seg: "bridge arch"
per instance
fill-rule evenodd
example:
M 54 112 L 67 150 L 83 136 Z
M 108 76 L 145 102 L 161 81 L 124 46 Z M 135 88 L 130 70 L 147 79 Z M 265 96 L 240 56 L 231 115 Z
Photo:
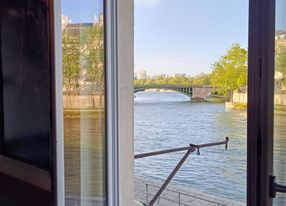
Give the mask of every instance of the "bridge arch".
M 135 85 L 134 88 L 134 93 L 142 91 L 144 91 L 147 89 L 163 89 L 170 90 L 181 93 L 189 97 L 194 101 L 204 101 L 204 98 L 210 94 L 212 87 L 208 85 L 198 85 L 200 86 L 192 85 Z
M 191 98 L 192 98 L 192 89 L 183 89 L 177 88 L 179 89 L 173 88 L 169 88 L 165 90 L 169 90 L 177 92 L 187 96 Z M 141 92 L 141 91 L 145 91 L 147 89 L 160 89 L 158 88 L 136 88 L 135 90 L 134 88 L 134 93 Z M 159 88 L 162 89 L 166 89 L 164 88 Z

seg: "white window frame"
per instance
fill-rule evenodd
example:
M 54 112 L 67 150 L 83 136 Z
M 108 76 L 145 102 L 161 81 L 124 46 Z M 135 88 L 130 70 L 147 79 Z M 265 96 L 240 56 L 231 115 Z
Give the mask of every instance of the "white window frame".
M 118 121 L 118 56 L 118 43 L 117 36 L 118 38 L 117 27 L 117 0 L 105 0 L 105 9 L 104 13 L 105 19 L 105 42 L 106 74 L 105 72 L 106 80 L 106 116 L 107 148 L 106 146 L 107 160 L 107 205 L 112 206 L 119 206 L 119 144 Z
M 105 171 L 107 175 L 106 179 L 107 187 L 106 201 L 109 206 L 119 206 L 119 178 L 118 165 L 119 159 L 118 144 L 118 97 L 117 52 L 117 0 L 107 0 L 104 2 L 105 30 L 105 50 L 106 66 L 105 81 L 106 86 L 105 90 L 106 100 L 106 157 L 107 157 L 106 162 L 107 167 Z M 57 154 L 56 161 L 57 166 L 56 169 L 57 182 L 56 189 L 56 205 L 60 206 L 65 205 L 65 193 L 64 170 L 64 138 L 63 115 L 62 78 L 62 59 L 61 36 L 61 0 L 57 1 L 54 1 L 53 9 L 54 13 L 54 46 L 55 50 L 54 54 L 55 66 L 55 84 L 56 96 L 55 100 L 56 106 L 55 110 L 56 116 L 56 135 L 57 139 L 56 154 Z

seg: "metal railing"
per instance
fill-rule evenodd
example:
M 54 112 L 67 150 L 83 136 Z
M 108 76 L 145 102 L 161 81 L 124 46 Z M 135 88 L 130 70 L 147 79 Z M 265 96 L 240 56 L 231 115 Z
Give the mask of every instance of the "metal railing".
M 162 193 L 159 199 L 158 197 L 157 204 L 159 204 L 161 200 L 166 200 L 166 201 L 174 203 L 175 205 L 182 206 L 191 206 L 198 205 L 203 206 L 201 205 L 214 206 L 228 206 L 225 204 L 221 203 L 214 200 L 207 199 L 202 197 L 194 196 L 196 195 L 187 194 L 183 192 L 177 191 L 170 189 L 165 189 L 164 192 L 176 194 L 177 199 L 176 197 L 172 199 L 167 197 L 171 195 L 167 195 L 165 197 Z M 151 187 L 158 189 L 161 187 L 151 184 L 147 183 L 146 186 L 146 199 L 147 205 L 149 202 L 149 198 L 150 194 L 152 197 L 154 194 L 149 192 Z
M 171 153 L 182 151 L 187 151 L 185 154 L 170 174 L 158 191 L 150 202 L 151 203 L 147 202 L 149 206 L 153 206 L 155 203 L 160 197 L 163 192 L 184 163 L 192 152 L 197 151 L 197 155 L 200 155 L 200 149 L 202 148 L 211 147 L 219 145 L 225 145 L 225 149 L 227 149 L 229 140 L 228 136 L 227 138 L 226 136 L 225 141 L 215 142 L 204 144 L 194 145 L 196 144 L 191 144 L 187 147 L 183 147 L 172 149 L 157 151 L 134 155 L 134 159 L 138 159 L 153 156 Z

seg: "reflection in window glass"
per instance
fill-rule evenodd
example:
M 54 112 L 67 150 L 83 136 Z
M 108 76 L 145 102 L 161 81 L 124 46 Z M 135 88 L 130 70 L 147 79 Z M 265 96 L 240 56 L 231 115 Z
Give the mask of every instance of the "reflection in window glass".
M 27 0 L 16 1 L 4 0 L 0 2 L 0 77 L 1 81 L 0 92 L 0 106 L 1 110 L 0 115 L 0 153 L 2 154 L 50 171 L 52 167 L 51 162 L 51 120 L 50 116 L 51 110 L 51 96 L 50 92 L 51 72 L 50 57 L 48 24 L 49 16 L 49 1 Z
M 286 121 L 286 75 L 286 14 L 285 10 L 286 6 L 286 0 L 276 0 L 276 22 L 275 45 L 275 87 L 274 102 L 275 106 L 274 115 L 274 175 L 277 176 L 277 181 L 279 184 L 286 185 L 286 129 L 285 125 Z M 274 205 L 280 206 L 281 205 L 286 205 L 286 195 L 282 193 L 277 193 L 277 196 L 274 200 Z
M 85 1 L 74 1 L 62 0 L 62 53 L 63 75 L 64 124 L 65 136 L 65 177 L 66 205 L 105 205 L 106 187 L 105 174 L 106 176 L 105 162 L 106 158 L 105 151 L 105 108 L 104 71 L 104 31 L 103 0 Z

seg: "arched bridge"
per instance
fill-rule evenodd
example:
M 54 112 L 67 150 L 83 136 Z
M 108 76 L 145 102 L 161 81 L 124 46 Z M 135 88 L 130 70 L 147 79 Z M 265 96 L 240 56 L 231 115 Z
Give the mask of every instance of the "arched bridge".
M 159 85 L 151 84 L 149 85 L 135 85 L 134 88 L 134 93 L 142 91 L 144 91 L 147 89 L 162 89 L 175 91 L 186 95 L 190 97 L 193 101 L 204 101 L 204 98 L 210 94 L 212 89 L 212 87 L 208 85 Z

